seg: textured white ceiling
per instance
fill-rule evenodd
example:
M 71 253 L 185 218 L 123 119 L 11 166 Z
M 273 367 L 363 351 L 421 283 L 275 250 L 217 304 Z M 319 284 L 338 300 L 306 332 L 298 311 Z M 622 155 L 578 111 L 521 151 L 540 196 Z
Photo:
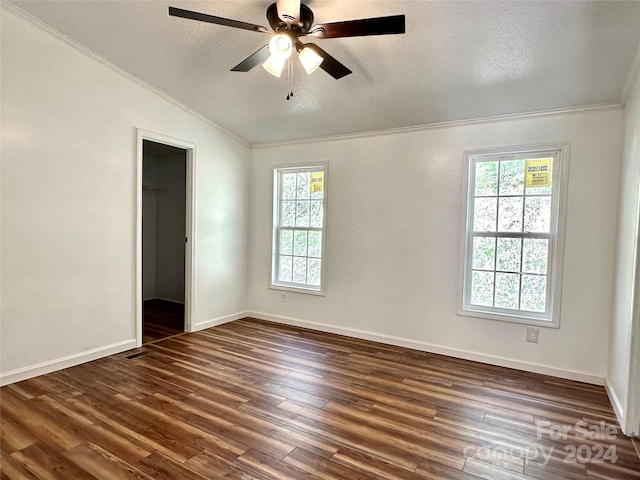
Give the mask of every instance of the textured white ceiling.
M 397 128 L 534 111 L 619 102 L 634 61 L 640 38 L 640 2 L 546 1 L 473 2 L 309 0 L 317 23 L 405 13 L 407 34 L 401 35 L 313 40 L 355 73 L 336 81 L 320 69 L 308 77 L 298 64 L 294 73 L 294 98 L 286 101 L 287 80 L 274 78 L 258 66 L 248 73 L 230 72 L 231 68 L 269 41 L 268 35 L 168 16 L 168 5 L 268 26 L 264 13 L 271 0 L 235 1 L 16 1 L 12 3 L 105 58 L 190 107 L 251 144 L 258 144 Z

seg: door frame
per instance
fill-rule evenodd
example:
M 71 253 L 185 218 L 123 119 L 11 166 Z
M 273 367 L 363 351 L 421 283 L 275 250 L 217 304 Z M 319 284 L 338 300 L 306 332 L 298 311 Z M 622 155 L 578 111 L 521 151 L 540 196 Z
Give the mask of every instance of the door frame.
M 186 236 L 185 249 L 185 307 L 184 330 L 191 333 L 194 327 L 193 310 L 195 286 L 195 236 L 196 224 L 195 220 L 196 200 L 195 176 L 196 172 L 196 144 L 191 142 L 159 133 L 137 128 L 136 133 L 136 164 L 135 245 L 135 290 L 134 294 L 136 347 L 142 346 L 143 338 L 143 310 L 142 287 L 142 224 L 143 172 L 143 141 L 148 140 L 180 148 L 186 150 L 186 186 L 185 231 Z

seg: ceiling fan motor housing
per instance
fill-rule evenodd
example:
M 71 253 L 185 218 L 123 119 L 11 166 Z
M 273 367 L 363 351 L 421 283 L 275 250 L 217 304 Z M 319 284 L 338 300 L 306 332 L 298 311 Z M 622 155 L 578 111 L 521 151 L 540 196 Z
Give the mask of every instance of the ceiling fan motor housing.
M 300 18 L 299 22 L 291 22 L 291 26 L 289 28 L 288 24 L 279 17 L 276 3 L 272 3 L 267 9 L 266 16 L 270 26 L 276 32 L 289 29 L 295 32 L 296 37 L 301 34 L 306 34 L 312 27 L 314 20 L 314 16 L 312 10 L 307 5 L 300 3 Z

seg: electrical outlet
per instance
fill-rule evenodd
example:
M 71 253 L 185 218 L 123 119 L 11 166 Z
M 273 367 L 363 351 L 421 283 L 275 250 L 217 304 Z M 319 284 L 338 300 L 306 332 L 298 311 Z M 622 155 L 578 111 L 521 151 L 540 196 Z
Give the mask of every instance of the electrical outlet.
M 281 296 L 281 302 L 285 302 L 287 301 L 286 294 L 287 293 L 282 293 Z
M 527 327 L 526 337 L 526 341 L 530 343 L 538 343 L 539 339 L 539 328 L 531 327 Z

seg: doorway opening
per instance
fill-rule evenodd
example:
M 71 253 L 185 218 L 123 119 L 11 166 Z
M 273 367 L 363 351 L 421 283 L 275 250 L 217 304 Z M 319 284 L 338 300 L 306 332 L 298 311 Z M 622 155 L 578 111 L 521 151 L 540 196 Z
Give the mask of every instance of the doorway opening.
M 137 346 L 154 342 L 189 331 L 190 250 L 188 242 L 190 236 L 191 180 L 192 150 L 172 142 L 165 143 L 162 138 L 151 138 L 147 135 L 139 135 L 138 167 L 139 171 L 138 229 L 137 316 Z

